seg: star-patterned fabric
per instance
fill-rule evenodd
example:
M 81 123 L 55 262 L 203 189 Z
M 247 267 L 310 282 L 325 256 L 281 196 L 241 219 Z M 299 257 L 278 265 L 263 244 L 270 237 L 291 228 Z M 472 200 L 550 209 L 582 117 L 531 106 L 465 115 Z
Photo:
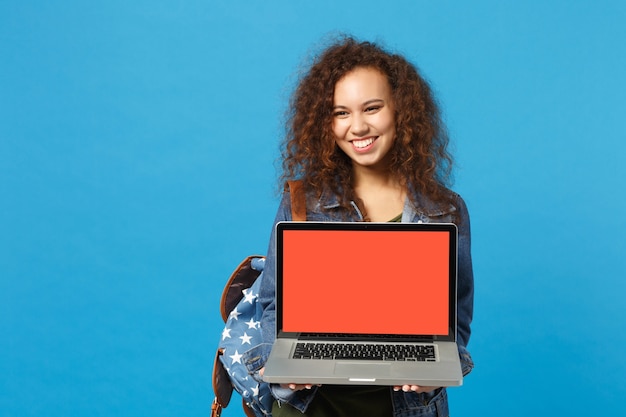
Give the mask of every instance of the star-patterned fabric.
M 262 311 L 257 302 L 261 276 L 259 276 L 251 287 L 243 290 L 243 297 L 236 307 L 231 311 L 221 336 L 219 347 L 224 349 L 224 353 L 220 358 L 231 379 L 233 386 L 242 396 L 245 402 L 249 404 L 258 416 L 271 415 L 271 411 L 273 399 L 270 393 L 268 384 L 260 383 L 250 376 L 242 360 L 243 353 L 262 342 L 260 327 L 260 319 Z

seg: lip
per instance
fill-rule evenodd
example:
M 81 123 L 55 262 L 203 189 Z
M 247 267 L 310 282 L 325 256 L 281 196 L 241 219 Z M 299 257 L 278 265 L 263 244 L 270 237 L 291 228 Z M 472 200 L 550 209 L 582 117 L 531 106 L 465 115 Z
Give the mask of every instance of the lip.
M 350 140 L 351 145 L 355 151 L 360 153 L 369 151 L 373 147 L 377 140 L 379 136 L 367 136 L 369 137 L 358 138 Z

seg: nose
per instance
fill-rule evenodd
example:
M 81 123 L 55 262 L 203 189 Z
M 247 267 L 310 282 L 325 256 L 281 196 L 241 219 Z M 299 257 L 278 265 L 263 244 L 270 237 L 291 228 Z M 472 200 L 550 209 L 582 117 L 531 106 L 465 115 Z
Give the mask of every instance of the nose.
M 369 127 L 363 115 L 357 113 L 352 116 L 351 130 L 352 134 L 358 137 L 363 136 L 369 131 Z

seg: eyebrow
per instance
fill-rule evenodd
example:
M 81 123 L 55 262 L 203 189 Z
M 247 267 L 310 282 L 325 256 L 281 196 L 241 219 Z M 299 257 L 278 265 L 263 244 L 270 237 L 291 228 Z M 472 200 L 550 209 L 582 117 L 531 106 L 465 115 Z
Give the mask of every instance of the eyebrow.
M 385 104 L 385 101 L 382 99 L 370 99 L 363 103 L 362 102 L 362 106 L 367 106 L 376 103 L 380 103 Z M 334 106 L 333 109 L 346 109 L 349 107 L 342 105 L 336 105 L 338 106 Z

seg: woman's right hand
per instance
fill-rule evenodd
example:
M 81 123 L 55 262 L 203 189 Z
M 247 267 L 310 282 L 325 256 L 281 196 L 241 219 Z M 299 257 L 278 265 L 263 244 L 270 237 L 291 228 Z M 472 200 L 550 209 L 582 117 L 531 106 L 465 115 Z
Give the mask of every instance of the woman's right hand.
M 305 389 L 311 389 L 315 385 L 311 384 L 298 384 L 291 383 L 287 384 L 280 384 L 280 386 L 284 388 L 288 388 L 294 391 L 297 391 Z M 321 385 L 316 385 L 319 386 Z

